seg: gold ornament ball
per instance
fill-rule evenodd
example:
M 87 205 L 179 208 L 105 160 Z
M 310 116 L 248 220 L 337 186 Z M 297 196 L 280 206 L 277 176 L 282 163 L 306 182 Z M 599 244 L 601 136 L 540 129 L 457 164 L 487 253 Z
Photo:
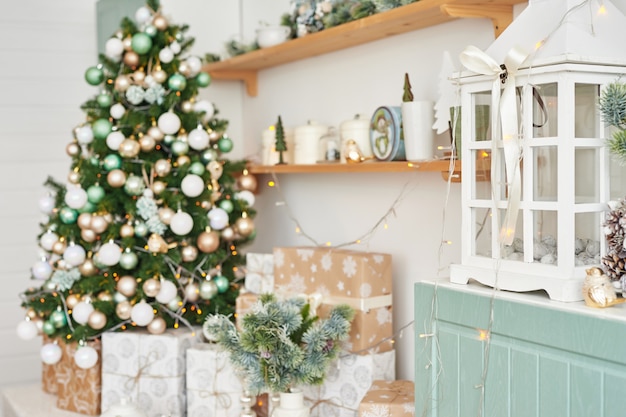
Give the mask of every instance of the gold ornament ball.
M 122 225 L 120 229 L 120 235 L 122 238 L 133 237 L 135 232 L 133 227 L 132 224 L 127 223 L 127 224 Z
M 81 239 L 85 241 L 85 242 L 92 243 L 97 239 L 97 235 L 95 231 L 91 229 L 82 229 L 81 232 Z
M 156 171 L 157 176 L 162 177 L 167 176 L 171 171 L 172 166 L 171 165 L 170 161 L 165 159 L 160 159 L 155 162 L 154 167 L 155 173 Z
M 78 184 L 80 181 L 80 175 L 79 173 L 75 171 L 71 171 L 68 175 L 68 182 L 69 182 L 73 184 Z
M 178 72 L 182 74 L 186 77 L 190 77 L 189 76 L 191 73 L 191 68 L 187 62 L 185 61 L 181 61 L 178 68 Z
M 192 283 L 187 284 L 184 289 L 185 297 L 188 301 L 192 303 L 196 302 L 199 298 L 199 286 L 194 282 L 190 282 Z
M 108 223 L 104 217 L 100 215 L 95 215 L 91 217 L 90 227 L 95 233 L 100 234 L 104 232 L 107 228 L 108 227 Z
M 119 146 L 118 152 L 121 156 L 125 158 L 133 158 L 138 155 L 141 148 L 140 143 L 135 140 L 130 138 L 126 138 Z
M 139 56 L 136 52 L 132 51 L 128 51 L 124 54 L 123 59 L 123 61 L 126 65 L 132 69 L 136 69 L 137 65 L 138 65 L 140 60 Z
M 60 241 L 55 242 L 52 247 L 52 252 L 59 255 L 62 255 L 67 247 L 65 241 L 58 240 Z
M 177 162 L 178 166 L 182 166 L 190 163 L 191 161 L 190 157 L 186 155 L 182 155 L 177 158 Z
M 222 137 L 221 133 L 220 133 L 216 131 L 213 131 L 209 132 L 209 138 L 211 143 L 215 143 L 216 142 Z
M 89 316 L 87 322 L 87 323 L 92 329 L 99 330 L 105 327 L 107 323 L 107 318 L 105 314 L 97 310 L 94 310 Z
M 146 75 L 142 70 L 138 70 L 134 72 L 132 76 L 133 80 L 135 83 L 140 85 L 144 82 Z
M 125 51 L 131 51 L 132 49 L 132 39 L 130 36 L 125 38 L 122 41 L 123 46 Z
M 166 323 L 164 319 L 160 317 L 156 317 L 148 324 L 147 329 L 150 334 L 161 334 L 165 332 L 166 328 Z
M 125 172 L 120 169 L 115 169 L 111 171 L 110 171 L 107 176 L 107 181 L 110 186 L 114 188 L 120 188 L 125 184 L 126 180 L 126 176 Z
M 155 195 L 159 195 L 165 191 L 166 187 L 166 183 L 165 183 L 161 181 L 155 181 L 152 185 L 152 190 Z
M 217 161 L 211 161 L 207 164 L 207 168 L 210 173 L 212 179 L 217 180 L 219 180 L 223 174 L 223 164 Z
M 87 229 L 91 227 L 91 223 L 92 217 L 91 213 L 82 213 L 78 216 L 77 221 L 77 225 L 82 229 Z
M 26 317 L 31 318 L 29 319 L 34 319 L 38 317 L 37 312 L 31 307 L 32 308 L 28 308 L 26 312 Z
M 181 104 L 181 110 L 185 113 L 190 113 L 192 110 L 193 112 L 193 103 L 190 101 L 183 101 Z
M 113 215 L 110 213 L 107 213 L 103 214 L 103 217 L 108 224 L 112 223 L 113 221 Z
M 162 84 L 167 80 L 168 76 L 167 72 L 164 71 L 160 69 L 159 69 L 152 72 L 152 76 L 154 80 L 155 81 L 160 84 Z
M 143 283 L 142 288 L 144 292 L 145 295 L 149 297 L 157 297 L 155 296 L 159 293 L 161 286 L 160 281 L 156 279 L 152 278 L 150 278 Z
M 163 31 L 167 29 L 169 24 L 167 20 L 164 16 L 160 15 L 155 15 L 153 19 L 152 23 L 159 31 Z
M 254 231 L 254 224 L 251 218 L 247 217 L 243 218 L 239 218 L 235 223 L 235 227 L 238 232 L 241 236 L 246 237 L 250 236 Z
M 131 85 L 129 77 L 123 74 L 121 74 L 116 78 L 114 87 L 117 91 L 121 92 L 125 92 L 130 86 Z
M 156 126 L 153 126 L 148 129 L 147 134 L 148 135 L 152 137 L 155 141 L 159 141 L 163 140 L 164 136 L 163 132 Z
M 208 211 L 212 206 L 212 203 L 209 201 L 202 201 L 201 203 L 201 207 L 206 210 Z
M 118 280 L 116 287 L 117 291 L 127 297 L 131 297 L 136 294 L 137 284 L 136 279 L 132 276 L 123 276 Z
M 132 306 L 131 305 L 128 301 L 122 301 L 116 305 L 115 313 L 120 319 L 125 320 L 129 319 L 131 315 Z
M 95 264 L 92 259 L 87 259 L 78 267 L 81 274 L 82 275 L 88 277 L 96 274 L 98 270 Z
M 80 155 L 81 151 L 80 145 L 79 144 L 75 142 L 70 142 L 66 147 L 66 152 L 68 156 L 72 157 Z
M 175 213 L 171 208 L 167 207 L 162 207 L 164 208 L 159 209 L 158 214 L 159 218 L 164 224 L 169 225 Z
M 80 296 L 79 296 L 75 294 L 71 294 L 66 297 L 65 302 L 68 308 L 69 309 L 73 309 L 80 301 Z
M 257 184 L 257 179 L 253 175 L 247 174 L 239 177 L 237 181 L 238 188 L 241 190 L 245 190 L 253 192 L 255 192 L 257 188 L 258 182 Z
M 219 246 L 220 240 L 219 235 L 214 230 L 210 232 L 203 232 L 198 236 L 197 241 L 197 245 L 198 249 L 204 253 L 211 253 L 215 251 Z
M 184 246 L 181 250 L 181 255 L 183 262 L 192 262 L 196 260 L 198 255 L 198 250 L 195 246 L 191 246 L 187 245 L 189 246 Z
M 113 301 L 113 297 L 108 291 L 104 291 L 100 293 L 97 295 L 98 300 L 105 302 L 109 302 Z
M 221 232 L 221 237 L 226 241 L 231 241 L 235 238 L 235 234 L 234 230 L 230 227 L 225 227 Z
M 148 135 L 144 135 L 139 139 L 139 143 L 140 147 L 143 152 L 150 152 L 155 149 L 156 142 L 154 138 L 152 136 Z

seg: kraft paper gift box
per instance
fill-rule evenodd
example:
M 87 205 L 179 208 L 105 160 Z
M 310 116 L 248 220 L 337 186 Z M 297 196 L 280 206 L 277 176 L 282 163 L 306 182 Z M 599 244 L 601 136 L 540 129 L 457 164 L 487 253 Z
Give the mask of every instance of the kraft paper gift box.
M 414 385 L 413 381 L 407 380 L 398 380 L 394 381 L 388 380 L 378 380 L 373 382 L 369 390 L 359 405 L 359 417 L 377 417 L 381 416 L 392 417 L 413 417 L 415 413 L 414 394 Z
M 243 393 L 242 385 L 230 361 L 230 354 L 219 346 L 214 344 L 203 343 L 195 345 L 187 350 L 187 366 L 186 381 L 187 403 L 187 417 L 239 417 L 241 410 L 240 398 Z
M 249 292 L 241 292 L 236 299 L 235 304 L 235 322 L 237 329 L 241 330 L 242 326 L 242 321 L 243 317 L 246 313 L 250 312 L 253 306 L 258 302 L 259 296 L 256 294 Z
M 364 354 L 393 350 L 392 295 L 392 262 L 391 255 L 387 254 L 327 248 L 309 247 L 282 247 L 274 249 L 274 278 L 275 292 L 281 295 L 288 294 L 297 295 L 304 294 L 321 299 L 322 306 L 316 310 L 319 317 L 324 317 L 333 305 L 347 304 L 355 308 L 355 316 L 349 338 L 345 346 L 350 352 Z
M 102 361 L 98 360 L 96 364 L 91 368 L 85 369 L 80 368 L 74 361 L 74 356 L 77 350 L 81 348 L 77 342 L 69 343 L 60 342 L 59 344 L 62 348 L 62 358 L 58 364 L 57 373 L 58 395 L 56 404 L 57 408 L 74 412 L 86 415 L 100 415 L 101 411 L 101 394 L 102 382 L 101 375 Z M 100 339 L 86 343 L 85 345 L 94 348 L 100 357 L 102 352 Z
M 199 341 L 199 332 L 183 328 L 166 330 L 164 334 L 154 335 L 142 330 L 113 333 L 104 333 L 102 337 L 102 410 L 106 411 L 111 405 L 118 404 L 122 398 L 126 397 L 136 404 L 150 417 L 160 417 L 164 415 L 175 417 L 184 417 L 186 410 L 185 385 L 186 350 Z
M 57 373 L 58 363 L 53 365 L 42 363 L 42 390 L 47 393 L 52 394 L 57 394 L 58 390 L 57 377 Z M 42 345 L 54 342 L 54 339 L 52 339 L 48 336 L 44 334 L 43 339 Z M 63 343 L 63 341 L 57 340 L 58 343 Z M 63 346 L 60 344 L 61 348 Z
M 247 253 L 246 258 L 245 283 L 244 285 L 247 291 L 256 294 L 262 294 L 272 292 L 274 287 L 274 278 L 273 274 L 274 268 L 273 254 Z
M 385 352 L 365 355 L 350 354 L 344 351 L 330 366 L 327 376 L 322 385 L 316 386 L 307 386 L 303 387 L 305 402 L 311 409 L 311 417 L 357 417 L 359 405 L 373 382 L 377 380 L 395 380 L 395 350 Z

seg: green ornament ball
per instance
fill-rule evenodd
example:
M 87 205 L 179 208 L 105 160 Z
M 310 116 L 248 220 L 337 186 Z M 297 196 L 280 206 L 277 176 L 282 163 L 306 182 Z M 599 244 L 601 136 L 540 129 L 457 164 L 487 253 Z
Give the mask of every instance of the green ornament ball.
M 97 67 L 91 67 L 86 70 L 85 75 L 85 79 L 87 83 L 93 86 L 95 86 L 101 84 L 104 80 L 104 75 L 103 70 Z
M 95 210 L 96 212 L 97 205 L 89 201 L 87 201 L 84 206 L 79 209 L 78 208 L 78 213 L 93 213 Z
M 124 252 L 121 256 L 119 262 L 119 264 L 123 269 L 130 270 L 134 269 L 138 264 L 138 259 L 137 255 L 133 252 Z
M 181 305 L 181 300 L 180 296 L 176 295 L 171 301 L 167 303 L 167 307 L 172 311 L 178 311 Z
M 122 159 L 119 155 L 115 154 L 109 154 L 104 158 L 103 162 L 103 166 L 106 171 L 111 171 L 115 169 L 120 169 L 122 165 Z
M 199 87 L 207 87 L 211 82 L 211 78 L 209 74 L 205 72 L 200 72 L 196 77 L 196 81 Z
M 219 150 L 223 153 L 227 153 L 231 151 L 233 148 L 233 143 L 231 139 L 227 137 L 223 137 L 218 140 L 218 146 Z
M 151 50 L 152 46 L 152 39 L 148 34 L 139 32 L 132 36 L 131 42 L 131 46 L 132 50 L 139 54 L 145 54 Z
M 183 75 L 179 74 L 174 74 L 169 77 L 168 82 L 168 86 L 171 90 L 180 91 L 184 90 L 186 87 L 186 79 Z
M 52 322 L 48 321 L 44 321 L 42 325 L 42 331 L 47 335 L 52 335 L 56 331 L 56 327 L 55 326 Z
M 156 27 L 152 25 L 147 25 L 144 29 L 144 34 L 145 32 L 148 36 L 153 37 L 158 33 L 158 31 Z
M 189 151 L 189 147 L 187 143 L 179 140 L 177 140 L 173 142 L 171 146 L 171 150 L 173 154 L 178 156 L 182 155 L 186 155 Z
M 67 318 L 63 310 L 55 310 L 50 314 L 49 321 L 55 328 L 60 328 L 66 325 L 67 323 Z
M 220 275 L 215 275 L 217 276 L 213 277 L 213 281 L 215 284 L 219 293 L 223 293 L 227 291 L 230 287 L 230 283 L 228 279 L 224 276 Z
M 202 153 L 200 157 L 202 161 L 206 164 L 214 160 L 217 160 L 218 156 L 217 151 L 214 149 L 207 149 Z
M 59 213 L 59 217 L 62 223 L 67 224 L 74 224 L 76 221 L 78 217 L 78 211 L 69 207 L 64 207 L 60 209 Z
M 93 166 L 98 166 L 100 165 L 100 161 L 98 156 L 91 156 L 89 159 L 89 163 Z
M 146 224 L 142 222 L 139 222 L 135 224 L 134 229 L 135 236 L 139 237 L 143 237 L 147 236 L 149 230 Z
M 104 93 L 102 93 L 97 96 L 96 100 L 98 104 L 101 108 L 109 108 L 112 104 L 112 96 L 108 94 Z
M 104 188 L 99 185 L 93 185 L 88 187 L 86 193 L 87 191 L 88 202 L 90 202 L 94 204 L 96 204 L 103 200 L 105 196 L 105 192 Z
M 144 181 L 140 176 L 130 174 L 128 177 L 124 185 L 124 190 L 128 195 L 133 196 L 138 196 L 142 194 L 145 189 Z
M 199 162 L 193 162 L 190 166 L 190 172 L 196 175 L 197 175 L 201 176 L 205 171 L 205 167 L 203 163 Z
M 217 286 L 215 282 L 211 280 L 206 280 L 201 283 L 199 287 L 199 295 L 201 299 L 207 300 L 212 299 L 218 292 Z
M 171 145 L 176 139 L 176 137 L 172 135 L 165 135 L 163 139 L 164 144 L 169 145 Z
M 234 207 L 234 206 L 233 202 L 229 199 L 224 199 L 226 200 L 221 200 L 219 203 L 219 207 L 228 213 L 230 213 L 233 211 Z
M 111 122 L 107 119 L 97 119 L 92 125 L 93 134 L 95 139 L 104 140 L 112 130 L 112 126 Z

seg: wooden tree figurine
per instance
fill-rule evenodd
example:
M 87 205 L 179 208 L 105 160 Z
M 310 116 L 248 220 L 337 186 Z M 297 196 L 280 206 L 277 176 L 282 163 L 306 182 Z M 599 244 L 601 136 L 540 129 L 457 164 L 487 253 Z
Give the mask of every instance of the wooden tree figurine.
M 404 85 L 403 102 L 412 102 L 414 99 L 414 97 L 411 90 L 411 85 L 409 79 L 408 73 L 405 73 L 404 81 Z
M 283 157 L 283 152 L 287 150 L 287 145 L 285 140 L 284 131 L 282 123 L 281 117 L 279 114 L 278 119 L 276 124 L 275 137 L 275 148 L 279 155 L 279 161 L 276 165 L 285 164 Z

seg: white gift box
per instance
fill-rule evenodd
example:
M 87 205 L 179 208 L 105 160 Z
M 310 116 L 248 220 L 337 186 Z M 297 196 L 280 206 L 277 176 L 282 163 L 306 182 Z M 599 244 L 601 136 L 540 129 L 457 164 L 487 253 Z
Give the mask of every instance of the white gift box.
M 324 383 L 318 386 L 304 386 L 305 403 L 312 408 L 310 417 L 357 417 L 359 405 L 367 393 L 374 380 L 395 380 L 395 349 L 382 353 L 359 355 L 342 352 L 337 360 L 332 363 Z
M 256 294 L 262 294 L 274 291 L 274 277 L 273 273 L 274 267 L 274 258 L 273 254 L 248 253 L 246 256 L 246 266 L 245 287 L 247 291 Z
M 240 380 L 237 376 L 230 361 L 230 354 L 214 344 L 202 343 L 194 346 L 187 350 L 187 372 L 186 376 L 187 406 L 187 417 L 238 417 L 241 412 L 240 398 L 243 393 L 243 388 Z
M 198 332 L 182 329 L 168 329 L 164 334 L 155 335 L 142 331 L 129 331 L 117 333 L 103 333 L 102 341 L 102 410 L 106 411 L 111 405 L 117 404 L 125 397 L 136 403 L 149 417 L 159 417 L 164 414 L 173 417 L 184 417 L 186 408 L 185 389 L 186 350 L 198 341 Z

